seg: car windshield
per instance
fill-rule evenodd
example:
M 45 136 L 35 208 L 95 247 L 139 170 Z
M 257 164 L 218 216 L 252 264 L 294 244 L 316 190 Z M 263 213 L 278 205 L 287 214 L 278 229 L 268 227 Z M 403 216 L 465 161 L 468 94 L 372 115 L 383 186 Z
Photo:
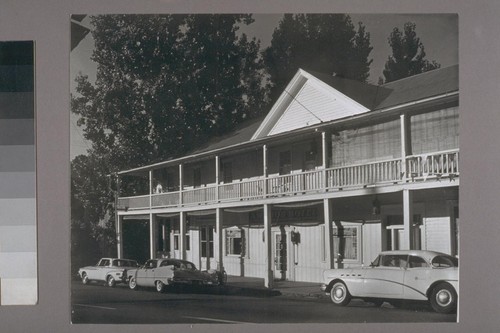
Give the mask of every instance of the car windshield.
M 437 268 L 441 268 L 458 267 L 458 259 L 454 257 L 445 255 L 438 255 L 432 259 L 432 266 Z
M 118 259 L 113 261 L 113 265 L 119 267 L 136 267 L 138 266 L 137 262 L 130 260 L 129 260 Z

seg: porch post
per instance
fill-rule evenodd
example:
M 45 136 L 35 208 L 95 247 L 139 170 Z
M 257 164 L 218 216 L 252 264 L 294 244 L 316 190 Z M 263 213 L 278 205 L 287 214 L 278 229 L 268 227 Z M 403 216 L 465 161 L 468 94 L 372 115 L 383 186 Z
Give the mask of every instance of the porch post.
M 152 196 L 154 184 L 153 183 L 153 170 L 149 170 L 149 207 L 151 210 L 152 204 Z
M 267 145 L 263 145 L 263 174 L 264 178 L 263 191 L 263 196 L 266 197 L 268 192 L 267 186 L 268 168 L 268 160 Z
M 216 208 L 216 231 L 215 240 L 218 246 L 217 251 L 215 254 L 215 260 L 217 261 L 218 265 L 217 269 L 220 271 L 223 271 L 223 209 L 219 208 Z
M 266 270 L 265 279 L 264 283 L 266 288 L 272 288 L 274 279 L 273 268 L 272 248 L 271 229 L 271 208 L 268 204 L 264 204 L 263 208 L 264 228 L 264 238 L 266 258 L 265 263 Z
M 183 163 L 179 164 L 179 205 L 182 206 L 183 202 L 183 192 L 182 194 L 183 186 Z
M 150 212 L 149 216 L 150 220 L 149 226 L 150 238 L 150 258 L 156 258 L 157 246 L 157 235 L 156 220 L 156 216 Z
M 327 264 L 327 269 L 334 268 L 333 248 L 332 229 L 332 207 L 329 199 L 324 199 L 324 215 L 325 233 L 324 237 L 325 241 L 324 248 L 326 254 L 325 258 L 324 258 Z
M 116 229 L 117 249 L 117 257 L 119 258 L 123 258 L 123 217 L 118 215 L 116 215 Z
M 180 217 L 179 242 L 180 259 L 186 259 L 186 246 L 185 242 L 186 226 L 186 213 L 184 212 L 180 212 Z
M 403 189 L 403 209 L 404 231 L 404 239 L 402 243 L 402 249 L 411 249 L 413 236 L 413 226 L 412 228 L 413 222 L 413 192 L 407 189 Z
M 411 175 L 408 175 L 409 170 L 406 161 L 406 157 L 411 154 L 411 144 L 410 127 L 409 116 L 401 113 L 400 118 L 401 142 L 401 172 L 403 172 L 402 177 L 402 182 L 406 182 L 407 179 L 411 178 Z
M 328 164 L 329 152 L 331 149 L 331 137 L 330 132 L 324 131 L 322 133 L 322 158 L 323 180 L 323 185 L 325 190 L 329 189 L 328 188 L 328 182 L 326 169 L 330 166 Z
M 220 160 L 218 155 L 216 155 L 215 158 L 215 175 L 216 191 L 215 196 L 216 202 L 219 202 L 219 189 L 220 177 L 219 173 L 220 167 Z

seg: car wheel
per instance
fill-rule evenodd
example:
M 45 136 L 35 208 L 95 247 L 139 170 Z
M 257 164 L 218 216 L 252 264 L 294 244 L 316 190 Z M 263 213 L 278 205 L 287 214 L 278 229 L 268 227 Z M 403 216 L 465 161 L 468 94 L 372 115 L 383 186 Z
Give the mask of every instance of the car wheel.
M 116 281 L 115 280 L 112 276 L 108 276 L 107 281 L 107 286 L 112 287 L 114 287 L 116 285 Z
M 138 288 L 136 281 L 137 280 L 133 277 L 132 276 L 129 280 L 129 288 L 132 290 L 137 290 Z
M 434 287 L 430 295 L 430 299 L 429 300 L 432 307 L 436 312 L 441 313 L 450 313 L 456 309 L 457 301 L 457 296 L 456 292 L 452 286 L 447 283 L 441 283 Z
M 84 285 L 88 284 L 90 280 L 89 279 L 86 273 L 83 273 L 82 276 L 82 282 Z
M 347 305 L 350 301 L 351 300 L 351 296 L 345 284 L 344 283 L 339 281 L 334 284 L 330 292 L 330 295 L 331 299 L 334 304 L 343 306 Z
M 161 293 L 163 292 L 165 288 L 165 284 L 161 281 L 156 281 L 156 288 L 157 292 Z

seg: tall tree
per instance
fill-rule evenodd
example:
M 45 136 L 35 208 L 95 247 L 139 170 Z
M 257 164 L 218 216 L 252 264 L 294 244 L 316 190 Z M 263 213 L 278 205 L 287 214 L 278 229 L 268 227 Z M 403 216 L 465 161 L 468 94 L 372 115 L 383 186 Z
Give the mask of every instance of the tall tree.
M 77 77 L 77 93 L 72 100 L 72 111 L 80 116 L 79 124 L 84 125 L 84 137 L 91 141 L 94 152 L 101 156 L 107 155 L 119 168 L 141 165 L 179 155 L 206 141 L 210 137 L 226 133 L 239 123 L 260 113 L 266 100 L 263 67 L 259 52 L 259 42 L 237 33 L 239 26 L 254 22 L 250 15 L 106 15 L 92 17 L 92 35 L 96 45 L 91 59 L 97 63 L 97 80 L 92 84 L 84 74 Z
M 81 74 L 76 77 L 76 92 L 72 97 L 71 111 L 79 116 L 78 124 L 83 126 L 83 135 L 91 144 L 87 156 L 80 156 L 72 161 L 72 231 L 81 236 L 75 238 L 74 250 L 89 243 L 113 244 L 113 198 L 109 190 L 109 174 L 124 169 L 155 162 L 185 153 L 216 135 L 221 135 L 229 131 L 237 124 L 262 112 L 267 98 L 263 63 L 259 51 L 259 42 L 237 32 L 240 26 L 253 23 L 251 15 L 103 15 L 91 17 L 92 31 L 95 47 L 91 60 L 97 63 L 97 76 L 95 82 L 91 82 L 88 76 Z
M 416 23 L 408 22 L 403 25 L 405 26 L 402 33 L 396 26 L 393 30 L 388 38 L 389 44 L 392 50 L 392 55 L 389 56 L 383 71 L 386 83 L 428 71 L 434 69 L 441 67 L 436 61 L 430 61 L 424 58 L 426 55 L 423 44 L 417 36 L 416 31 Z
M 264 60 L 272 82 L 272 99 L 276 98 L 283 90 L 298 68 L 326 73 L 346 78 L 362 81 L 366 81 L 369 75 L 369 67 L 372 62 L 368 57 L 372 49 L 370 45 L 370 36 L 361 22 L 356 30 L 349 15 L 335 14 L 285 14 L 273 34 L 271 45 L 263 51 Z

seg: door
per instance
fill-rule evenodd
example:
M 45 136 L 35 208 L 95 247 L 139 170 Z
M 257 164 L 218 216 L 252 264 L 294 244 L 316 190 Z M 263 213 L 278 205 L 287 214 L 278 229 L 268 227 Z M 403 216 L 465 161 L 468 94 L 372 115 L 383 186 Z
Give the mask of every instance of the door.
M 200 270 L 216 269 L 218 267 L 210 267 L 210 262 L 214 255 L 214 228 L 211 226 L 201 226 L 200 229 Z
M 288 262 L 287 239 L 287 235 L 283 227 L 283 230 L 279 232 L 275 232 L 273 237 L 274 241 L 274 279 L 284 280 L 287 278 Z
M 379 256 L 378 261 L 374 266 L 369 267 L 364 270 L 364 281 L 363 286 L 364 290 L 363 294 L 369 297 L 380 297 L 397 298 L 403 296 L 403 288 L 404 276 L 407 264 L 407 255 L 388 254 Z

